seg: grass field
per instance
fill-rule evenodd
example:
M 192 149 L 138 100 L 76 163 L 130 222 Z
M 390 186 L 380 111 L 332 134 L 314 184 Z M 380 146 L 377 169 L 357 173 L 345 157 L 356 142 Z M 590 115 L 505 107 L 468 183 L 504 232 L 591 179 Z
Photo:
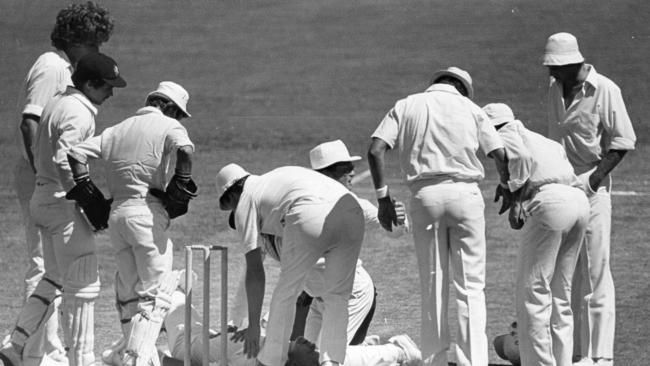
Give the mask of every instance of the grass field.
M 137 0 L 105 2 L 115 19 L 115 34 L 102 51 L 115 57 L 129 85 L 100 108 L 97 131 L 129 116 L 143 103 L 144 95 L 162 80 L 175 80 L 189 89 L 192 118 L 185 124 L 197 146 L 196 179 L 202 195 L 192 203 L 190 214 L 176 220 L 171 229 L 177 248 L 190 243 L 221 243 L 233 248 L 229 269 L 233 280 L 242 272 L 242 257 L 233 234 L 227 230 L 226 215 L 218 211 L 213 178 L 220 167 L 229 162 L 238 162 L 256 174 L 288 164 L 306 165 L 309 148 L 328 139 L 342 138 L 353 153 L 364 155 L 373 128 L 397 99 L 426 88 L 431 73 L 452 64 L 468 70 L 474 78 L 477 103 L 508 102 L 520 119 L 536 130 L 542 130 L 545 113 L 547 74 L 540 61 L 546 36 L 561 30 L 577 35 L 584 56 L 600 71 L 620 85 L 638 136 L 638 150 L 629 154 L 615 172 L 615 190 L 650 193 L 648 153 L 650 129 L 642 117 L 650 115 L 649 88 L 650 1 L 480 1 L 295 0 L 261 1 L 229 0 L 218 2 L 205 1 Z M 49 33 L 62 2 L 0 0 L 0 118 L 6 126 L 0 134 L 0 241 L 0 334 L 8 333 L 21 306 L 24 254 L 20 214 L 13 190 L 11 172 L 18 153 L 14 147 L 17 93 L 28 69 L 38 55 L 49 49 Z M 616 363 L 623 366 L 648 364 L 650 277 L 647 243 L 650 196 L 613 197 L 612 267 L 617 289 Z M 378 230 L 368 232 L 361 257 L 380 291 L 379 304 L 370 332 L 385 336 L 405 332 L 419 341 L 419 301 L 417 271 L 411 238 L 392 240 Z M 486 212 L 488 243 L 487 293 L 489 339 L 507 330 L 514 317 L 513 295 L 516 236 L 490 201 L 496 176 L 491 164 L 486 164 L 487 177 L 481 186 L 488 202 Z M 119 328 L 113 304 L 113 278 L 115 267 L 107 235 L 99 236 L 103 293 L 96 307 L 96 353 L 118 336 Z M 395 157 L 391 155 L 391 183 L 401 199 L 409 198 L 399 180 Z M 362 197 L 373 198 L 369 181 L 356 187 Z M 182 252 L 178 250 L 176 267 L 182 267 Z M 277 268 L 270 266 L 270 283 L 277 274 Z M 501 363 L 492 349 L 491 361 Z M 101 164 L 94 171 L 101 177 Z M 368 168 L 362 161 L 358 171 Z

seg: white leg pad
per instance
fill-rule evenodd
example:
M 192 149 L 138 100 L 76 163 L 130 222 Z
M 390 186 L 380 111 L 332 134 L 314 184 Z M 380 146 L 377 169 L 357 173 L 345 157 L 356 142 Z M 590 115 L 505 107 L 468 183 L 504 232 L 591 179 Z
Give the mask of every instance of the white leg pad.
M 48 320 L 55 312 L 58 301 L 62 293 L 61 286 L 52 281 L 44 277 L 38 284 L 32 294 L 27 300 L 21 312 L 11 336 L 11 342 L 17 346 L 22 350 L 27 342 L 28 338 L 32 337 L 35 333 L 43 330 Z
M 158 366 L 160 362 L 157 355 L 155 344 L 161 329 L 164 319 L 168 312 L 171 306 L 171 295 L 177 287 L 179 278 L 179 271 L 171 271 L 161 276 L 158 290 L 154 299 L 142 302 L 139 305 L 140 312 L 131 318 L 131 328 L 126 347 L 123 364 L 127 366 Z
M 77 258 L 69 267 L 64 282 L 64 288 L 62 312 L 62 322 L 64 329 L 65 342 L 68 348 L 68 357 L 70 366 L 89 366 L 95 362 L 94 351 L 94 307 L 95 299 L 99 296 L 100 286 L 98 274 L 97 257 L 93 254 Z

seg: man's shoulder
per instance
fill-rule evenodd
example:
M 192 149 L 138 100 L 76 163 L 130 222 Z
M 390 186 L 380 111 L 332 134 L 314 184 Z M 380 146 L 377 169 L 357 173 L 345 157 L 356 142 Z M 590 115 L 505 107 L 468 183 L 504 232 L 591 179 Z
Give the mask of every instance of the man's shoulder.
M 33 72 L 38 70 L 57 69 L 65 69 L 69 67 L 69 63 L 64 59 L 56 52 L 49 51 L 42 54 L 37 58 L 32 67 L 30 71 Z
M 609 91 L 615 91 L 619 92 L 620 88 L 615 82 L 608 77 L 594 70 L 588 76 L 587 82 L 592 83 L 596 90 Z

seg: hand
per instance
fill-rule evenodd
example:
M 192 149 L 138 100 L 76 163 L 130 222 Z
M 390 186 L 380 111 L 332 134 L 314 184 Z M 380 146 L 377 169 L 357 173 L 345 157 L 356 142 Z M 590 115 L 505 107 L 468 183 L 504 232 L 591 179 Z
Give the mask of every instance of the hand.
M 379 207 L 378 208 L 378 219 L 382 228 L 392 233 L 392 226 L 397 224 L 397 216 L 395 208 L 394 203 L 390 196 L 387 196 L 378 200 Z
M 509 222 L 512 229 L 519 230 L 524 226 L 524 222 L 523 209 L 520 203 L 516 203 L 511 206 L 509 213 Z
M 513 194 L 507 187 L 503 187 L 500 183 L 496 188 L 495 193 L 494 202 L 498 202 L 502 197 L 503 199 L 501 207 L 498 212 L 499 215 L 503 214 L 507 210 L 509 209 L 513 202 Z
M 245 340 L 246 339 L 247 331 L 248 328 L 246 328 L 239 330 L 235 330 L 233 335 L 232 335 L 230 339 L 235 343 L 241 342 Z
M 404 204 L 400 201 L 394 201 L 394 206 L 396 214 L 397 224 L 399 226 L 404 225 L 404 224 L 406 220 L 406 208 Z
M 597 177 L 596 174 L 591 174 L 587 180 L 588 187 L 593 195 L 594 194 L 596 193 L 602 181 L 602 178 Z
M 259 326 L 253 327 L 249 326 L 246 331 L 244 342 L 244 354 L 247 355 L 247 358 L 254 358 L 258 355 L 260 348 L 260 330 Z
M 582 188 L 588 198 L 597 192 L 596 191 L 599 185 L 601 180 L 594 176 L 591 170 L 578 176 L 579 179 L 582 185 Z M 596 187 L 595 189 L 592 187 Z

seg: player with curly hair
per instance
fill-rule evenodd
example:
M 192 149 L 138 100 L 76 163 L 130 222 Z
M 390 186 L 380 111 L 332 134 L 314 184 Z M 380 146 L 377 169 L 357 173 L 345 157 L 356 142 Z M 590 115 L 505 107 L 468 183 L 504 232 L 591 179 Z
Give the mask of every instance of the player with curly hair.
M 22 212 L 25 231 L 28 262 L 25 278 L 25 300 L 31 296 L 44 273 L 44 264 L 41 238 L 29 211 L 29 202 L 35 188 L 35 175 L 33 145 L 43 109 L 48 101 L 56 94 L 62 93 L 73 84 L 71 78 L 73 67 L 82 56 L 98 51 L 100 45 L 109 40 L 113 29 L 113 21 L 107 10 L 90 1 L 84 4 L 72 4 L 59 11 L 50 37 L 55 50 L 46 52 L 40 55 L 29 71 L 24 82 L 23 94 L 19 109 L 20 118 L 16 128 L 18 148 L 21 153 L 15 168 L 15 188 Z M 23 353 L 25 364 L 36 365 L 41 363 L 44 356 L 49 359 L 65 361 L 63 347 L 56 333 L 59 312 L 55 311 L 41 334 L 31 337 Z M 61 299 L 56 299 L 52 302 L 55 308 Z

